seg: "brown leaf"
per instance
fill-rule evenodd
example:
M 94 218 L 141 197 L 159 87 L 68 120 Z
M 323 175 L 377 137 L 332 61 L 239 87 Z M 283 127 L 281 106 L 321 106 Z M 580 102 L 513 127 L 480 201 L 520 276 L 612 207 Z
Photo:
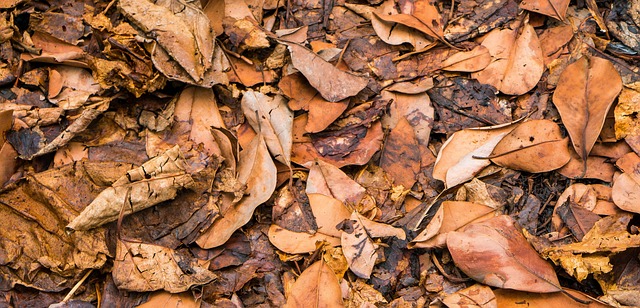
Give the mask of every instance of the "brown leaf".
M 623 88 L 618 98 L 618 102 L 614 110 L 615 118 L 615 129 L 616 139 L 621 139 L 627 137 L 635 137 L 640 135 L 640 121 L 637 116 L 640 112 L 640 92 L 627 88 Z
M 191 292 L 187 292 L 176 294 L 168 293 L 170 292 L 161 291 L 160 292 L 156 292 L 150 295 L 148 301 L 141 305 L 137 306 L 139 308 L 152 308 L 156 307 L 171 308 L 201 308 L 201 299 L 196 299 Z
M 598 179 L 607 182 L 612 182 L 616 170 L 615 166 L 611 163 L 609 158 L 605 157 L 590 155 L 587 157 L 586 164 L 578 155 L 573 148 L 569 149 L 571 160 L 561 168 L 557 170 L 557 172 L 568 178 L 577 179 L 585 178 L 586 179 L 592 178 L 593 179 Z
M 413 127 L 403 116 L 388 135 L 381 154 L 380 161 L 380 167 L 392 177 L 396 185 L 402 185 L 406 189 L 411 189 L 416 180 L 416 176 L 420 170 L 420 151 Z
M 620 209 L 631 212 L 640 213 L 640 177 L 633 172 L 625 172 L 616 178 L 613 184 L 612 193 L 612 198 L 614 202 Z
M 357 276 L 362 278 L 369 279 L 376 261 L 378 254 L 376 250 L 377 246 L 373 241 L 367 232 L 359 218 L 361 217 L 354 211 L 351 215 L 350 219 L 345 221 L 342 225 L 341 245 L 342 245 L 343 252 L 351 270 Z
M 585 308 L 602 308 L 609 307 L 580 292 L 568 289 L 562 289 L 572 296 L 588 303 L 589 304 L 585 304 L 578 302 L 563 292 L 553 293 L 542 293 L 526 292 L 504 289 L 497 289 L 493 291 L 497 300 L 498 307 L 511 308 L 520 308 L 524 304 L 530 307 L 564 308 L 568 307 Z
M 301 274 L 293 285 L 288 293 L 287 301 L 284 307 L 288 308 L 307 307 L 323 307 L 330 308 L 332 307 L 339 308 L 343 307 L 342 294 L 338 279 L 334 273 L 327 265 L 324 261 L 320 260 L 310 266 Z
M 551 171 L 559 168 L 565 165 L 570 159 L 570 153 L 568 147 L 568 138 L 562 138 L 562 133 L 559 126 L 555 123 L 549 120 L 532 120 L 520 124 L 508 134 L 496 145 L 491 154 L 491 161 L 500 166 L 533 173 L 537 173 Z
M 66 110 L 72 110 L 77 109 L 83 106 L 91 95 L 95 94 L 100 90 L 100 86 L 95 81 L 90 71 L 77 67 L 63 66 L 59 66 L 50 70 L 49 77 L 48 100 Z
M 340 237 L 336 237 L 331 235 L 318 232 L 312 235 L 305 232 L 296 232 L 285 229 L 277 225 L 273 224 L 269 230 L 269 241 L 278 249 L 287 253 L 294 254 L 307 253 L 315 251 L 317 249 L 316 244 L 318 242 L 326 242 L 333 246 L 340 246 L 341 242 Z
M 284 97 L 278 94 L 274 97 L 270 97 L 256 91 L 250 90 L 244 93 L 241 103 L 241 106 L 246 119 L 255 131 L 260 132 L 264 139 L 269 150 L 275 159 L 286 165 L 290 165 L 292 142 L 292 135 L 293 113 L 287 106 Z
M 349 97 L 354 96 L 367 86 L 368 81 L 367 78 L 360 77 L 344 71 L 340 70 L 311 51 L 295 43 L 287 44 L 291 55 L 293 66 L 301 72 L 307 79 L 312 86 L 321 94 L 323 98 L 330 102 L 337 102 Z
M 418 0 L 413 2 L 407 2 L 400 13 L 387 9 L 383 6 L 376 12 L 373 13 L 383 21 L 397 23 L 417 30 L 434 38 L 444 40 L 443 35 L 443 23 L 442 18 L 434 5 L 428 0 Z
M 175 120 L 180 121 L 188 122 L 192 125 L 189 134 L 189 140 L 191 140 L 196 144 L 202 144 L 206 153 L 211 156 L 221 154 L 220 146 L 210 130 L 211 127 L 218 128 L 225 128 L 225 125 L 218 109 L 216 100 L 212 90 L 198 87 L 187 87 L 182 91 L 178 97 L 175 108 L 174 113 Z
M 202 248 L 207 249 L 220 246 L 225 243 L 236 230 L 246 224 L 251 218 L 255 209 L 261 204 L 269 199 L 276 187 L 276 177 L 277 173 L 275 165 L 269 154 L 263 137 L 259 134 L 254 137 L 249 146 L 240 153 L 240 157 L 238 165 L 238 182 L 246 184 L 248 195 L 244 196 L 238 203 L 234 204 L 225 212 L 221 212 L 221 217 L 217 217 L 211 226 L 199 236 L 196 242 Z
M 520 95 L 525 93 L 534 88 L 540 79 L 544 70 L 543 56 L 538 37 L 533 27 L 526 22 L 520 26 L 518 23 L 512 25 L 512 29 L 496 29 L 489 33 L 483 40 L 482 45 L 487 47 L 492 58 L 492 63 L 482 70 L 471 75 L 482 83 L 492 85 L 504 94 Z
M 395 1 L 384 1 L 376 11 L 373 10 L 369 13 L 373 29 L 381 40 L 390 45 L 399 45 L 405 43 L 409 43 L 417 50 L 423 49 L 432 42 L 424 36 L 426 35 L 416 29 L 401 23 L 394 22 L 383 19 L 385 16 L 394 15 L 398 13 L 395 7 Z
M 612 64 L 607 60 L 601 58 L 585 56 L 568 66 L 562 73 L 553 96 L 553 102 L 557 109 L 570 136 L 575 149 L 581 159 L 585 160 L 593 147 L 603 127 L 606 115 L 614 100 L 622 88 L 622 79 Z
M 469 51 L 465 52 L 459 52 L 454 54 L 441 63 L 442 70 L 448 71 L 469 72 L 475 72 L 486 68 L 491 62 L 491 56 L 488 48 L 483 45 L 479 45 Z
M 341 232 L 337 227 L 340 223 L 351 216 L 351 213 L 344 204 L 340 201 L 331 197 L 316 193 L 310 193 L 308 195 L 313 214 L 316 218 L 316 223 L 318 227 L 318 232 L 340 238 Z
M 197 260 L 190 256 L 186 250 L 178 251 L 160 246 L 141 243 L 127 242 L 120 240 L 117 243 L 116 255 L 112 273 L 115 284 L 121 289 L 137 292 L 143 292 L 159 290 L 163 289 L 171 293 L 185 292 L 195 285 L 203 285 L 215 279 L 216 275 L 205 267 L 198 264 Z
M 14 149 L 10 143 L 6 142 L 6 134 L 11 128 L 13 120 L 13 110 L 2 110 L 0 113 L 0 187 L 4 187 L 4 185 L 15 171 L 17 164 L 17 159 L 18 153 Z
M 569 201 L 556 208 L 558 214 L 578 241 L 582 240 L 585 235 L 601 217 L 579 205 Z
M 545 262 L 531 246 L 516 227 L 513 219 L 505 214 L 486 221 L 469 225 L 460 232 L 454 231 L 447 236 L 447 246 L 455 263 L 465 274 L 478 281 L 494 287 L 541 293 L 556 292 L 561 290 L 559 282 L 551 265 Z
M 555 18 L 562 21 L 564 20 L 568 6 L 570 1 L 568 0 L 525 0 L 520 3 L 520 8 Z
M 434 216 L 423 231 L 415 237 L 408 246 L 410 248 L 443 248 L 446 244 L 447 235 L 449 232 L 456 231 L 472 223 L 484 221 L 496 215 L 496 209 L 488 206 L 473 202 L 457 201 L 444 201 L 442 203 Z
M 357 205 L 364 196 L 366 190 L 362 186 L 346 175 L 343 171 L 331 164 L 316 159 L 310 166 L 307 180 L 306 191 L 307 194 L 322 194 L 326 196 L 332 197 L 342 202 L 353 205 Z
M 116 220 L 122 211 L 126 215 L 137 212 L 164 201 L 174 199 L 177 195 L 178 191 L 194 184 L 192 177 L 185 172 L 185 161 L 177 145 L 167 152 L 148 161 L 140 167 L 130 170 L 111 186 L 100 193 L 66 228 L 70 230 L 88 230 Z
M 450 308 L 474 307 L 487 308 L 499 308 L 494 292 L 487 286 L 475 284 L 467 288 L 446 296 L 441 300 L 445 305 Z

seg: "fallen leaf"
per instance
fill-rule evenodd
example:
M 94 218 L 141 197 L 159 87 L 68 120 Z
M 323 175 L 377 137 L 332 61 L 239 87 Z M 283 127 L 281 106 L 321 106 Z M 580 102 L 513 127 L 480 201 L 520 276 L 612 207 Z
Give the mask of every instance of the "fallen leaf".
M 539 36 L 541 46 L 543 53 L 545 66 L 549 66 L 551 62 L 559 58 L 574 35 L 572 26 L 567 24 L 566 24 L 544 30 Z
M 349 97 L 354 96 L 367 86 L 368 79 L 340 70 L 311 51 L 295 43 L 289 43 L 287 45 L 291 54 L 292 62 L 293 66 L 301 72 L 306 77 L 309 82 L 321 95 L 325 99 L 330 102 L 337 102 Z
M 406 189 L 411 189 L 416 181 L 416 177 L 420 170 L 421 160 L 420 151 L 413 127 L 405 118 L 400 118 L 397 124 L 390 132 L 381 153 L 380 160 L 380 167 L 392 177 L 396 185 L 401 185 Z
M 587 157 L 586 164 L 578 155 L 573 148 L 569 149 L 571 160 L 561 168 L 557 170 L 557 172 L 568 178 L 577 179 L 598 179 L 607 182 L 612 182 L 616 169 L 609 158 L 600 156 L 590 155 Z
M 447 237 L 447 246 L 455 263 L 465 274 L 478 281 L 494 287 L 541 293 L 560 292 L 561 288 L 552 266 L 543 260 L 522 235 L 516 227 L 513 219 L 505 214 L 483 222 L 468 225 L 461 231 L 450 232 Z
M 268 148 L 275 159 L 288 166 L 290 165 L 292 142 L 292 134 L 293 114 L 286 105 L 285 98 L 279 95 L 272 97 L 267 96 L 259 92 L 251 90 L 244 93 L 241 103 L 241 106 L 246 119 L 255 131 L 260 132 L 264 138 Z
M 607 60 L 601 58 L 584 56 L 568 66 L 562 73 L 553 96 L 553 102 L 558 110 L 576 151 L 582 160 L 585 160 L 593 147 L 602 129 L 606 115 L 614 100 L 622 89 L 622 82 L 620 76 L 612 64 Z
M 552 17 L 559 20 L 564 21 L 567 9 L 569 5 L 570 0 L 524 0 L 519 4 L 520 8 L 548 16 Z
M 447 235 L 449 232 L 456 231 L 472 223 L 484 221 L 493 217 L 496 215 L 496 209 L 488 206 L 473 202 L 457 201 L 443 201 L 434 216 L 427 225 L 425 229 L 409 243 L 408 248 L 442 248 L 446 246 Z
M 163 291 L 162 291 L 152 293 L 149 297 L 149 300 L 143 304 L 138 306 L 140 308 L 151 308 L 155 307 L 172 308 L 197 308 L 201 307 L 201 299 L 196 299 L 191 292 L 187 292 L 175 294 Z
M 514 129 L 502 138 L 493 150 L 490 157 L 492 162 L 500 166 L 533 173 L 537 173 L 551 171 L 560 168 L 570 161 L 570 153 L 568 147 L 568 138 L 563 138 L 560 128 L 557 124 L 549 120 L 531 120 L 520 124 Z
M 638 119 L 638 115 L 640 112 L 640 93 L 634 90 L 624 87 L 618 98 L 618 102 L 614 110 L 615 118 L 615 131 L 616 139 L 622 139 L 622 138 L 640 136 L 640 122 Z
M 378 9 L 374 14 L 381 19 L 387 22 L 397 23 L 417 30 L 430 36 L 437 39 L 444 40 L 443 33 L 443 29 L 444 23 L 435 5 L 428 0 L 419 0 L 411 2 L 407 2 L 402 8 L 401 12 L 390 10 L 384 6 Z
M 494 292 L 498 307 L 511 308 L 519 308 L 524 306 L 533 307 L 564 308 L 568 307 L 593 308 L 599 308 L 610 307 L 582 293 L 574 290 L 567 289 L 563 289 L 563 292 L 551 293 L 543 293 L 527 292 L 505 289 L 497 289 L 492 292 Z M 566 294 L 564 292 L 566 292 L 579 299 L 588 303 L 585 304 L 578 302 Z
M 346 300 L 345 307 L 352 308 L 361 307 L 369 305 L 383 305 L 388 303 L 382 294 L 371 285 L 366 283 L 366 280 L 362 279 L 357 279 L 352 283 L 350 283 L 349 294 Z
M 303 271 L 291 288 L 288 294 L 287 301 L 284 307 L 288 308 L 299 307 L 343 307 L 342 294 L 338 279 L 334 273 L 323 260 L 316 262 Z
M 487 286 L 476 284 L 474 285 L 446 296 L 441 300 L 445 305 L 450 308 L 474 307 L 487 308 L 499 308 L 496 297 L 492 290 Z
M 197 260 L 189 255 L 187 251 L 178 251 L 160 246 L 141 243 L 128 242 L 120 240 L 117 243 L 116 255 L 112 273 L 115 284 L 121 289 L 137 292 L 143 292 L 163 290 L 173 293 L 185 292 L 195 285 L 203 285 L 215 279 L 216 275 L 205 267 L 198 264 Z
M 341 241 L 342 249 L 351 271 L 357 276 L 361 278 L 369 279 L 378 256 L 378 254 L 376 250 L 377 246 L 367 232 L 359 218 L 360 218 L 357 212 L 353 212 L 349 220 L 346 220 L 341 226 L 342 230 Z
M 4 185 L 10 178 L 15 171 L 17 164 L 16 158 L 18 157 L 18 153 L 14 149 L 11 144 L 7 142 L 6 134 L 11 128 L 13 120 L 13 110 L 4 110 L 0 112 L 0 181 L 0 187 L 4 187 Z
M 495 29 L 484 38 L 482 45 L 487 47 L 492 58 L 492 62 L 487 67 L 480 71 L 472 74 L 472 77 L 483 83 L 491 85 L 504 94 L 519 95 L 523 94 L 534 88 L 540 79 L 544 70 L 543 55 L 538 37 L 534 29 L 527 21 L 513 23 L 510 29 Z
M 489 156 L 501 139 L 515 128 L 516 126 L 512 124 L 506 124 L 497 126 L 462 130 L 454 133 L 442 146 L 438 154 L 433 171 L 433 178 L 443 181 L 447 187 L 452 187 L 470 180 L 473 176 L 491 163 L 489 159 L 479 159 L 473 157 L 485 157 Z
M 465 52 L 459 52 L 452 55 L 442 62 L 442 70 L 446 71 L 469 72 L 475 72 L 486 68 L 491 62 L 491 56 L 488 48 L 483 45 L 479 45 L 469 51 Z
M 613 183 L 612 196 L 613 201 L 620 209 L 631 212 L 640 213 L 640 177 L 636 176 L 635 172 L 626 172 L 617 177 Z
M 261 204 L 269 199 L 276 187 L 276 178 L 277 174 L 276 167 L 269 154 L 264 138 L 258 133 L 247 147 L 241 152 L 238 164 L 238 173 L 237 180 L 241 183 L 246 184 L 248 195 L 243 197 L 238 203 L 234 204 L 225 212 L 221 212 L 221 217 L 216 217 L 212 225 L 197 238 L 196 242 L 201 248 L 206 249 L 217 247 L 225 243 L 236 230 L 246 224 L 251 218 L 255 209 Z
M 192 125 L 189 134 L 189 140 L 191 140 L 196 144 L 202 144 L 207 154 L 211 156 L 221 154 L 220 147 L 216 139 L 210 130 L 211 127 L 218 128 L 225 128 L 225 125 L 218 109 L 217 103 L 212 90 L 198 87 L 186 87 L 180 94 L 177 99 L 174 114 L 175 120 L 180 121 L 188 122 Z
M 270 226 L 268 234 L 270 242 L 278 249 L 287 253 L 294 254 L 306 253 L 315 251 L 317 247 L 316 244 L 319 242 L 326 242 L 335 247 L 341 245 L 340 237 L 336 237 L 331 235 L 320 232 L 316 232 L 314 235 L 304 232 L 296 232 L 285 229 L 277 225 L 274 224 Z
M 67 66 L 59 66 L 50 70 L 49 77 L 48 100 L 66 110 L 73 110 L 82 107 L 87 101 L 90 96 L 95 94 L 100 90 L 100 86 L 95 81 L 90 71 L 82 68 Z
M 194 184 L 192 177 L 185 172 L 185 161 L 177 145 L 167 152 L 148 161 L 140 167 L 130 170 L 111 186 L 100 193 L 72 222 L 67 225 L 67 230 L 88 230 L 116 220 L 121 214 L 126 215 L 137 212 L 164 201 L 174 199 L 177 195 L 178 191 Z
M 564 203 L 555 209 L 557 213 L 578 241 L 582 240 L 587 232 L 591 230 L 594 225 L 600 218 L 600 216 L 573 202 L 569 201 Z
M 317 160 L 309 166 L 309 172 L 307 180 L 306 191 L 307 194 L 322 194 L 326 196 L 332 197 L 342 202 L 353 205 L 357 205 L 365 195 L 366 190 L 360 185 L 348 176 L 341 170 L 332 164 Z

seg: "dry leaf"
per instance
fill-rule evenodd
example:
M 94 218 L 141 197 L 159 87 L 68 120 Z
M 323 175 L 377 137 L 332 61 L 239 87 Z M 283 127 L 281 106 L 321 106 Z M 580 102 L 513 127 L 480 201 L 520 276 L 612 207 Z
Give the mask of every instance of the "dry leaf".
M 627 137 L 634 137 L 640 135 L 640 122 L 637 115 L 640 113 L 640 92 L 625 87 L 619 95 L 617 104 L 614 111 L 615 117 L 615 129 L 616 139 L 621 139 Z
M 316 159 L 309 167 L 309 172 L 307 180 L 306 194 L 322 194 L 326 196 L 332 197 L 342 202 L 353 205 L 357 205 L 364 196 L 366 191 L 362 186 L 346 175 L 343 171 L 331 164 Z
M 11 144 L 6 141 L 6 134 L 11 128 L 13 120 L 12 110 L 2 110 L 0 113 L 0 187 L 4 187 L 4 183 L 8 181 L 16 169 L 18 153 L 14 149 Z
M 212 90 L 198 87 L 187 87 L 179 94 L 176 104 L 174 114 L 175 120 L 180 121 L 188 122 L 192 125 L 189 134 L 189 139 L 198 144 L 202 144 L 207 154 L 211 156 L 221 154 L 220 146 L 210 131 L 210 127 L 219 128 L 225 128 L 225 125 L 218 109 L 217 103 L 214 94 Z
M 556 171 L 566 177 L 574 179 L 598 179 L 607 182 L 612 182 L 614 174 L 616 170 L 615 166 L 611 163 L 609 158 L 605 157 L 590 155 L 587 157 L 586 164 L 578 155 L 572 147 L 569 150 L 571 158 L 568 163 Z
M 301 72 L 307 79 L 312 86 L 321 94 L 323 98 L 330 102 L 337 102 L 349 97 L 354 96 L 367 86 L 368 79 L 351 74 L 351 73 L 340 70 L 311 51 L 295 43 L 287 44 L 291 55 L 293 66 Z
M 343 308 L 342 293 L 338 279 L 334 273 L 324 261 L 320 260 L 310 266 L 301 274 L 288 292 L 287 302 L 284 307 L 287 308 L 310 307 Z
M 553 96 L 553 102 L 558 110 L 576 151 L 582 160 L 586 159 L 597 139 L 603 127 L 606 116 L 612 103 L 622 89 L 622 79 L 612 64 L 607 60 L 601 58 L 584 56 L 568 66 L 562 73 Z
M 247 186 L 247 195 L 225 212 L 221 212 L 221 217 L 216 217 L 212 225 L 198 237 L 196 243 L 201 247 L 205 249 L 217 247 L 225 243 L 236 230 L 246 224 L 251 218 L 255 209 L 261 204 L 269 199 L 276 187 L 276 181 L 277 171 L 274 163 L 269 154 L 266 144 L 262 135 L 257 134 L 246 149 L 241 152 L 238 164 L 238 173 L 237 180 Z
M 484 221 L 496 215 L 496 209 L 492 208 L 488 206 L 472 202 L 458 201 L 444 201 L 442 203 L 434 216 L 423 231 L 414 238 L 408 247 L 411 248 L 443 248 L 446 244 L 447 234 L 452 231 L 456 231 L 472 223 Z
M 552 266 L 544 261 L 531 246 L 516 227 L 513 219 L 505 214 L 483 222 L 468 225 L 460 232 L 450 232 L 447 237 L 447 246 L 455 263 L 465 274 L 478 281 L 494 287 L 541 293 L 555 292 L 562 291 Z
M 284 97 L 277 95 L 273 98 L 256 91 L 250 90 L 244 93 L 241 103 L 241 106 L 246 119 L 254 130 L 261 133 L 264 138 L 269 150 L 275 159 L 288 166 L 290 163 L 292 143 L 292 135 L 293 113 L 287 107 Z
M 318 232 L 336 237 L 340 237 L 341 233 L 337 226 L 343 221 L 351 216 L 351 212 L 344 205 L 341 201 L 318 193 L 309 193 L 308 195 L 309 201 L 313 214 L 316 218 L 316 223 L 318 227 Z
M 475 284 L 474 285 L 446 296 L 441 301 L 449 308 L 477 307 L 482 308 L 499 308 L 494 292 L 487 286 Z
M 488 159 L 479 159 L 473 157 L 487 157 L 503 137 L 513 130 L 516 126 L 512 124 L 505 124 L 496 126 L 463 130 L 454 133 L 442 146 L 438 154 L 433 171 L 433 178 L 443 181 L 447 187 L 452 187 L 470 180 L 476 174 L 491 163 Z
M 395 185 L 401 185 L 406 189 L 411 189 L 416 181 L 416 177 L 420 170 L 421 160 L 420 149 L 415 134 L 414 129 L 410 123 L 403 117 L 402 117 L 388 135 L 380 157 L 380 167 L 391 176 L 394 180 Z
M 564 308 L 570 307 L 581 308 L 602 308 L 609 307 L 578 291 L 567 289 L 563 289 L 563 292 L 553 293 L 540 293 L 526 292 L 504 289 L 499 289 L 492 291 L 494 292 L 498 307 L 505 308 L 520 308 L 524 306 L 531 307 Z M 589 304 L 583 304 L 568 296 L 564 291 L 568 293 L 572 296 L 588 303 Z
M 49 75 L 48 100 L 66 110 L 72 110 L 77 109 L 83 106 L 91 95 L 95 94 L 100 90 L 100 86 L 94 79 L 90 71 L 82 68 L 67 66 L 58 66 L 50 70 Z
M 163 291 L 159 291 L 151 294 L 148 301 L 141 305 L 137 306 L 139 308 L 152 308 L 156 307 L 171 308 L 201 308 L 201 298 L 197 300 L 191 292 L 187 292 L 175 294 Z
M 403 24 L 390 21 L 384 20 L 385 16 L 397 14 L 394 1 L 385 1 L 375 12 L 372 8 L 369 14 L 372 26 L 379 38 L 386 43 L 392 45 L 399 45 L 405 43 L 411 44 L 417 51 L 429 45 L 432 42 L 424 36 L 426 35 L 415 29 Z
M 340 246 L 341 242 L 340 237 L 334 236 L 317 231 L 314 235 L 303 232 L 296 232 L 285 229 L 277 225 L 274 224 L 270 226 L 268 234 L 270 242 L 278 249 L 287 253 L 296 254 L 312 252 L 316 250 L 318 242 L 326 242 L 333 247 Z
M 562 21 L 565 19 L 566 12 L 570 2 L 569 0 L 524 0 L 519 4 L 520 8 L 534 12 L 552 17 Z
M 491 154 L 491 161 L 500 166 L 533 173 L 537 173 L 551 171 L 560 168 L 570 161 L 570 153 L 568 147 L 568 138 L 562 138 L 562 133 L 559 126 L 555 123 L 549 120 L 532 120 L 520 124 L 508 134 L 496 145 Z
M 465 52 L 459 52 L 452 55 L 442 62 L 441 66 L 443 71 L 472 72 L 479 71 L 486 68 L 491 62 L 491 56 L 488 48 L 483 45 L 479 45 L 469 51 Z
M 136 292 L 142 292 L 153 291 L 162 289 L 171 293 L 185 292 L 195 285 L 202 285 L 210 282 L 215 279 L 216 275 L 205 267 L 198 264 L 197 260 L 190 256 L 187 251 L 178 251 L 157 245 L 129 242 L 119 240 L 117 243 L 116 256 L 112 273 L 115 284 L 121 289 Z
M 634 172 L 626 172 L 617 177 L 613 183 L 612 196 L 613 201 L 620 209 L 635 213 L 640 213 L 640 177 Z
M 130 170 L 110 187 L 101 192 L 66 228 L 70 230 L 88 230 L 116 220 L 121 212 L 125 215 L 137 212 L 164 201 L 174 199 L 180 189 L 191 187 L 194 183 L 192 177 L 185 172 L 185 161 L 177 145 L 163 154 L 148 161 L 140 167 Z
M 444 23 L 435 5 L 428 0 L 419 0 L 411 2 L 406 2 L 399 14 L 393 10 L 389 10 L 388 5 L 380 7 L 374 14 L 385 22 L 397 23 L 404 26 L 415 29 L 432 37 L 437 39 L 444 40 L 443 35 L 443 31 Z M 388 1 L 392 3 L 394 1 Z
M 544 70 L 544 60 L 538 37 L 533 27 L 527 22 L 521 25 L 517 22 L 510 27 L 512 28 L 500 29 L 495 29 L 484 38 L 482 45 L 487 47 L 492 58 L 492 62 L 487 67 L 480 71 L 471 75 L 482 83 L 491 85 L 504 94 L 520 95 L 525 93 L 534 88 L 540 79 Z

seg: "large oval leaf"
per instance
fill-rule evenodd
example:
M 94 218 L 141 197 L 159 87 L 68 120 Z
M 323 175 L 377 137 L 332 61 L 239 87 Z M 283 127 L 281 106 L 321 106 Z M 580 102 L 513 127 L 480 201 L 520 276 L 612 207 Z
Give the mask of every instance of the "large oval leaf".
M 313 264 L 305 270 L 291 287 L 285 308 L 304 307 L 343 308 L 342 294 L 339 282 L 337 277 L 329 266 L 322 260 Z

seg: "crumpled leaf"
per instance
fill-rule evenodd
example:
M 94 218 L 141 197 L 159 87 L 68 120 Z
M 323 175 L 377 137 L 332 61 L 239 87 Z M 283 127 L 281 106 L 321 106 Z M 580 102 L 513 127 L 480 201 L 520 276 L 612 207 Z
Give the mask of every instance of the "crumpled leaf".
M 67 66 L 59 66 L 51 69 L 49 73 L 49 77 L 48 98 L 52 103 L 56 104 L 66 110 L 73 110 L 82 107 L 87 101 L 90 96 L 97 93 L 101 88 L 94 79 L 90 71 L 82 68 Z
M 417 50 L 423 49 L 432 42 L 425 36 L 426 34 L 416 29 L 401 23 L 385 20 L 386 16 L 397 14 L 394 1 L 384 1 L 375 12 L 372 8 L 369 14 L 372 26 L 379 38 L 386 43 L 392 45 L 399 45 L 405 43 L 409 43 Z
M 0 187 L 3 187 L 5 183 L 9 180 L 11 176 L 15 171 L 17 164 L 17 159 L 18 154 L 7 140 L 6 138 L 6 134 L 11 128 L 13 120 L 13 110 L 2 110 L 0 113 L 0 179 Z
M 487 47 L 492 58 L 492 62 L 487 67 L 480 71 L 472 74 L 472 77 L 483 83 L 491 85 L 504 94 L 519 95 L 523 94 L 534 88 L 540 79 L 544 71 L 544 67 L 542 51 L 538 37 L 534 29 L 527 21 L 512 23 L 511 28 L 499 29 L 495 29 L 484 38 L 482 45 Z
M 634 137 L 640 135 L 640 121 L 637 116 L 640 112 L 640 92 L 624 87 L 618 98 L 618 103 L 617 103 L 614 111 L 615 117 L 615 129 L 616 139 L 621 139 L 627 137 Z
M 160 246 L 142 243 L 128 242 L 118 239 L 116 250 L 116 255 L 112 273 L 115 284 L 120 289 L 137 292 L 157 291 L 162 289 L 172 293 L 185 292 L 195 285 L 203 285 L 214 280 L 217 276 L 205 267 L 198 264 L 197 260 L 189 255 L 187 250 L 179 251 Z
M 474 284 L 474 285 L 446 296 L 441 301 L 449 308 L 475 307 L 486 308 L 499 308 L 495 295 L 490 287 L 479 284 Z
M 571 138 L 574 147 L 581 159 L 585 160 L 593 147 L 603 127 L 606 116 L 612 103 L 622 89 L 622 79 L 612 64 L 607 60 L 601 58 L 584 56 L 568 66 L 562 73 L 553 96 L 553 102 L 556 107 Z
M 611 254 L 620 252 L 632 247 L 640 247 L 640 235 L 636 234 L 630 234 L 626 228 L 634 215 L 628 213 L 609 216 L 599 220 L 580 242 L 552 247 L 542 248 L 541 255 L 552 260 L 555 263 L 561 266 L 572 276 L 581 281 L 585 279 L 589 274 L 606 273 L 610 272 L 613 268 L 609 262 Z
M 316 262 L 303 271 L 302 273 L 291 287 L 290 292 L 288 292 L 287 301 L 284 308 L 310 307 L 343 308 L 342 293 L 338 279 L 334 273 L 324 261 L 321 260 Z
M 366 280 L 362 279 L 357 279 L 352 283 L 350 283 L 349 294 L 348 298 L 346 300 L 345 307 L 350 308 L 357 308 L 369 305 L 383 305 L 388 303 L 382 294 L 371 285 L 366 283 Z
M 304 47 L 294 43 L 288 43 L 287 45 L 291 55 L 293 66 L 301 72 L 306 77 L 309 82 L 321 95 L 325 99 L 330 102 L 337 102 L 349 97 L 354 96 L 367 86 L 368 80 L 367 78 L 357 76 L 339 69 Z
M 479 159 L 473 157 L 487 157 L 503 137 L 513 130 L 516 126 L 512 124 L 506 124 L 489 127 L 467 129 L 456 132 L 443 144 L 438 154 L 433 171 L 433 178 L 443 181 L 447 187 L 452 187 L 470 180 L 477 173 L 491 163 L 488 159 Z
M 401 7 L 401 11 L 399 13 L 392 10 L 386 9 L 384 5 L 375 12 L 376 16 L 387 22 L 394 22 L 419 31 L 437 39 L 444 40 L 443 33 L 443 28 L 444 24 L 442 18 L 433 2 L 429 0 L 415 0 L 417 1 L 407 2 Z M 388 1 L 392 3 L 394 1 Z
M 268 148 L 275 159 L 286 165 L 290 165 L 292 144 L 292 138 L 293 112 L 287 107 L 284 96 L 278 95 L 274 97 L 270 97 L 256 91 L 250 90 L 244 93 L 241 103 L 241 106 L 245 117 L 254 130 L 261 133 L 264 138 Z
M 520 8 L 548 16 L 552 17 L 559 20 L 564 21 L 566 14 L 566 12 L 570 2 L 569 0 L 524 0 L 519 4 Z
M 276 187 L 276 178 L 277 170 L 275 165 L 269 154 L 264 138 L 258 133 L 253 139 L 247 148 L 240 152 L 240 157 L 238 165 L 238 182 L 246 184 L 248 195 L 244 196 L 238 203 L 234 204 L 225 212 L 221 212 L 220 217 L 216 217 L 212 225 L 198 237 L 196 243 L 202 248 L 207 249 L 220 246 L 225 243 L 236 230 L 247 223 L 251 218 L 255 209 L 261 204 L 269 199 Z
M 442 203 L 434 216 L 423 231 L 415 237 L 408 246 L 410 248 L 442 248 L 446 246 L 447 234 L 452 231 L 456 231 L 472 223 L 484 221 L 493 217 L 496 215 L 496 209 L 489 206 L 473 202 L 459 201 L 444 201 Z
M 493 150 L 491 154 L 491 161 L 500 166 L 533 173 L 545 172 L 557 169 L 568 163 L 571 157 L 568 147 L 568 138 L 563 138 L 560 128 L 557 124 L 549 120 L 532 120 L 520 124 L 508 134 L 503 137 Z
M 72 222 L 67 225 L 67 230 L 89 230 L 107 223 L 117 220 L 121 212 L 126 215 L 142 210 L 164 201 L 174 199 L 177 195 L 178 191 L 194 184 L 193 178 L 185 172 L 185 161 L 177 145 L 161 155 L 151 159 L 139 167 L 128 171 L 109 187 L 100 193 Z
M 561 288 L 552 266 L 543 260 L 527 241 L 516 227 L 515 222 L 510 216 L 502 215 L 483 222 L 468 225 L 461 231 L 450 232 L 447 237 L 447 246 L 456 265 L 466 274 L 475 280 L 494 287 L 541 293 L 558 292 Z

